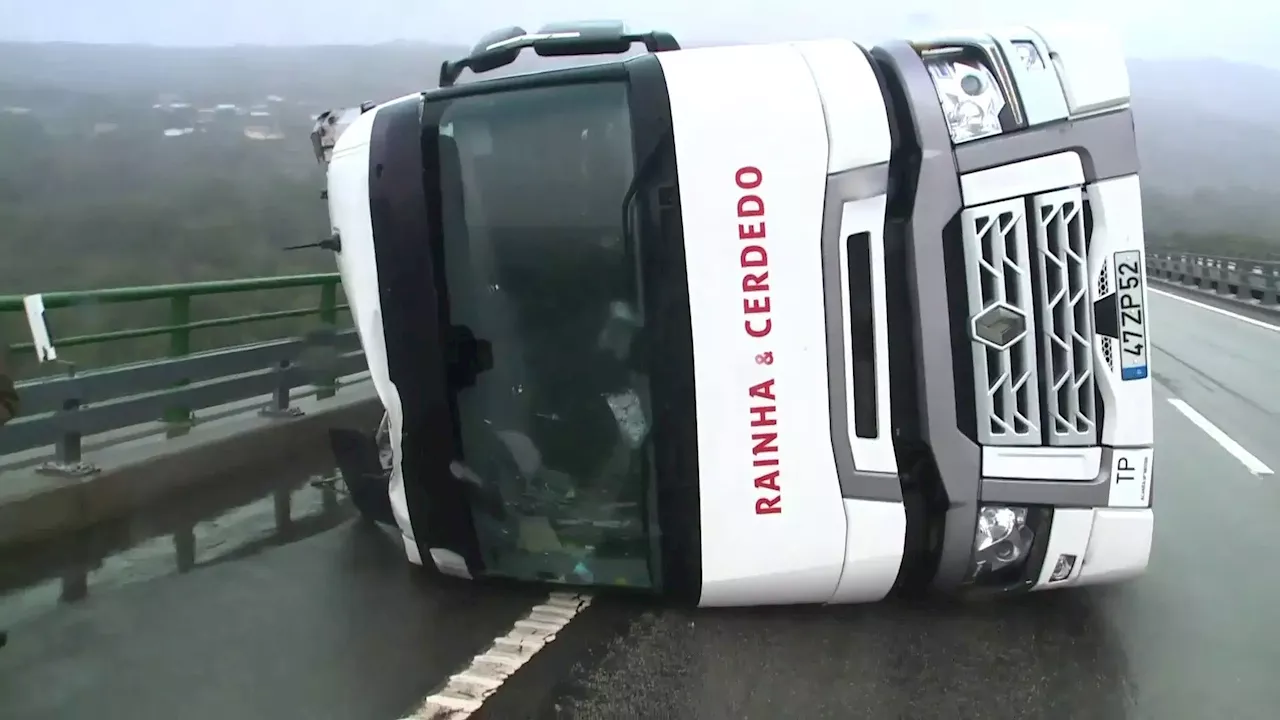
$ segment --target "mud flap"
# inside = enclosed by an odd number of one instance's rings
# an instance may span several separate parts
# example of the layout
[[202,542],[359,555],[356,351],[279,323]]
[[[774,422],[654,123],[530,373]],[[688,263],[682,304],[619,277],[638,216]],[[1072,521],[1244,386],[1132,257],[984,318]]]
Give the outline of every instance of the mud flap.
[[375,439],[369,435],[352,429],[330,428],[329,439],[332,453],[356,508],[369,520],[391,526],[396,526],[389,493],[390,472],[382,469]]

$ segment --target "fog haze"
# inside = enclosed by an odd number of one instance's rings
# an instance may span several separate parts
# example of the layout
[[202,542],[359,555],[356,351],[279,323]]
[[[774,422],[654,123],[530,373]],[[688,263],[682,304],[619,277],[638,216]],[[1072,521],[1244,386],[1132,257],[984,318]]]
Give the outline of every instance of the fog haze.
[[1272,46],[1273,28],[1280,28],[1280,6],[1266,3],[1220,3],[1210,6],[1190,0],[1077,0],[1071,3],[1029,3],[1024,0],[976,0],[961,3],[936,0],[901,0],[890,3],[839,3],[828,0],[661,0],[483,0],[479,2],[441,2],[434,0],[53,0],[0,0],[0,40],[187,45],[269,44],[367,44],[401,39],[469,43],[497,25],[520,24],[530,28],[554,20],[621,17],[637,27],[665,29],[692,40],[767,40],[839,35],[864,40],[931,29],[1057,21],[1104,20],[1121,32],[1132,54],[1153,57],[1208,55],[1280,68]]
[[[15,136],[5,151],[26,163],[11,176],[20,189],[36,185],[33,174],[63,166],[34,151],[43,146],[94,166],[78,175],[110,174],[114,155],[127,150],[141,176],[135,184],[162,221],[187,227],[192,212],[153,188],[217,180],[245,196],[221,203],[228,215],[243,214],[236,204],[262,204],[247,175],[284,188],[299,172],[314,172],[307,138],[313,113],[326,108],[388,98],[433,86],[441,60],[456,57],[485,32],[514,23],[532,30],[549,21],[622,18],[635,27],[671,30],[686,46],[836,36],[872,43],[888,37],[1008,25],[1102,20],[1120,33],[1126,44],[1148,224],[1153,237],[1190,233],[1205,236],[1263,238],[1270,247],[1280,226],[1280,146],[1280,61],[1272,57],[1269,28],[1280,28],[1280,5],[1223,2],[1210,13],[1189,0],[1077,0],[1069,5],[1007,0],[902,0],[878,5],[827,0],[537,0],[483,0],[468,4],[423,0],[0,0],[0,110]],[[164,134],[200,122],[167,117],[174,108],[236,107],[243,105],[226,134],[199,132],[199,139],[181,141],[191,155],[172,154]],[[263,210],[271,235],[293,235],[311,219],[284,222]],[[529,56],[503,72],[522,72],[553,62]],[[32,216],[32,237],[49,235],[46,216]],[[122,183],[90,183],[90,195]],[[69,227],[66,241],[74,246],[79,230]],[[228,162],[239,157],[254,168]]]

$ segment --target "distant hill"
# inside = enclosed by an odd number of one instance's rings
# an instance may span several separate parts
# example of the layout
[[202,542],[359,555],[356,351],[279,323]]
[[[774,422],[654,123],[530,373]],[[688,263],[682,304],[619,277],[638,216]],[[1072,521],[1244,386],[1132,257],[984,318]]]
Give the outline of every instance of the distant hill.
[[192,103],[242,102],[272,94],[320,109],[397,96],[434,85],[441,61],[458,56],[462,49],[437,45],[405,42],[370,46],[352,46],[177,48],[124,45],[90,45],[63,43],[0,43],[0,96],[21,87],[94,94],[144,100],[165,93],[180,94]]
[[1167,61],[1133,60],[1130,64],[1133,102],[1144,169],[1162,190],[1190,192],[1200,188],[1280,192],[1280,124],[1280,72],[1221,60]]
[[[220,146],[208,140],[199,154],[174,156],[162,142],[165,127],[197,125],[185,116],[216,105],[239,105],[242,116],[270,101],[271,120],[217,120],[237,124],[232,136],[259,125],[281,128],[282,141],[258,143],[247,151],[242,137],[228,159],[245,166],[269,161],[278,171],[293,174],[314,170],[305,138],[314,112],[367,100],[382,100],[434,86],[441,61],[462,55],[466,48],[416,42],[399,42],[368,46],[165,48],[151,46],[0,43],[0,108],[35,106],[55,110],[80,138],[103,131],[137,131],[155,139],[153,149],[131,144],[130,154],[143,169],[216,164]],[[1280,116],[1280,72],[1216,59],[1132,60],[1129,66],[1148,209],[1148,226],[1157,232],[1189,231],[1271,236],[1280,223],[1280,130],[1273,119]],[[0,172],[7,162],[41,163],[36,145],[0,158]],[[524,59],[507,73],[573,62]],[[135,187],[175,170],[130,173]],[[103,151],[100,174],[120,160],[116,151]],[[157,112],[152,106],[163,102],[193,106],[188,110]],[[0,127],[31,121],[0,114]]]

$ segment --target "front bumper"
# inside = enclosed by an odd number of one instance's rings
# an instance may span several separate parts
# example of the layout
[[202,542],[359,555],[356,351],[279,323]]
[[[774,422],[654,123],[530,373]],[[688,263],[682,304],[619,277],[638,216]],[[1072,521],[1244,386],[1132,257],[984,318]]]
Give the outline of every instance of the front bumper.
[[[983,479],[978,507],[991,506],[1025,507],[1039,513],[1033,548],[1016,582],[996,583],[1001,589],[1041,589],[1120,581],[1141,574],[1146,568],[1151,548],[1154,519],[1149,493],[1154,481],[1154,456],[1151,448],[1117,449],[1095,447],[1078,450],[1080,468],[1067,459],[1044,469],[1059,471],[1061,479],[1016,479]],[[1123,506],[1139,493],[1145,499],[1140,508]],[[1087,481],[1078,476],[1085,473],[1097,475]],[[973,572],[976,563],[970,561],[969,574]]]
[[[1154,529],[1154,514],[1150,508],[1064,508],[1055,510],[1040,567],[1034,575],[1032,589],[1038,590],[1118,582],[1141,575],[1148,565]],[[1069,565],[1070,569],[1064,576],[1061,571]]]

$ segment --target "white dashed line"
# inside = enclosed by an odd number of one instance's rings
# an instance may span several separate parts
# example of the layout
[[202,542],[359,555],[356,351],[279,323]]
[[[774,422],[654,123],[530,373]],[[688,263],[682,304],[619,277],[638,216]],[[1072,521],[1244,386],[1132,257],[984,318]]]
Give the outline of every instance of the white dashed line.
[[1172,405],[1204,432],[1244,465],[1250,472],[1256,475],[1273,475],[1272,469],[1234,440],[1219,428],[1180,398],[1169,398],[1168,402]]
[[1280,326],[1244,316],[1236,313],[1175,294],[1157,289],[1149,286],[1147,291],[1184,303],[1257,327],[1280,333]]
[[580,613],[590,604],[590,596],[556,592],[516,622],[506,634],[495,639],[489,648],[473,658],[469,666],[452,676],[442,689],[423,700],[419,707],[402,720],[463,720],[479,710],[485,701],[513,674],[543,648]]

